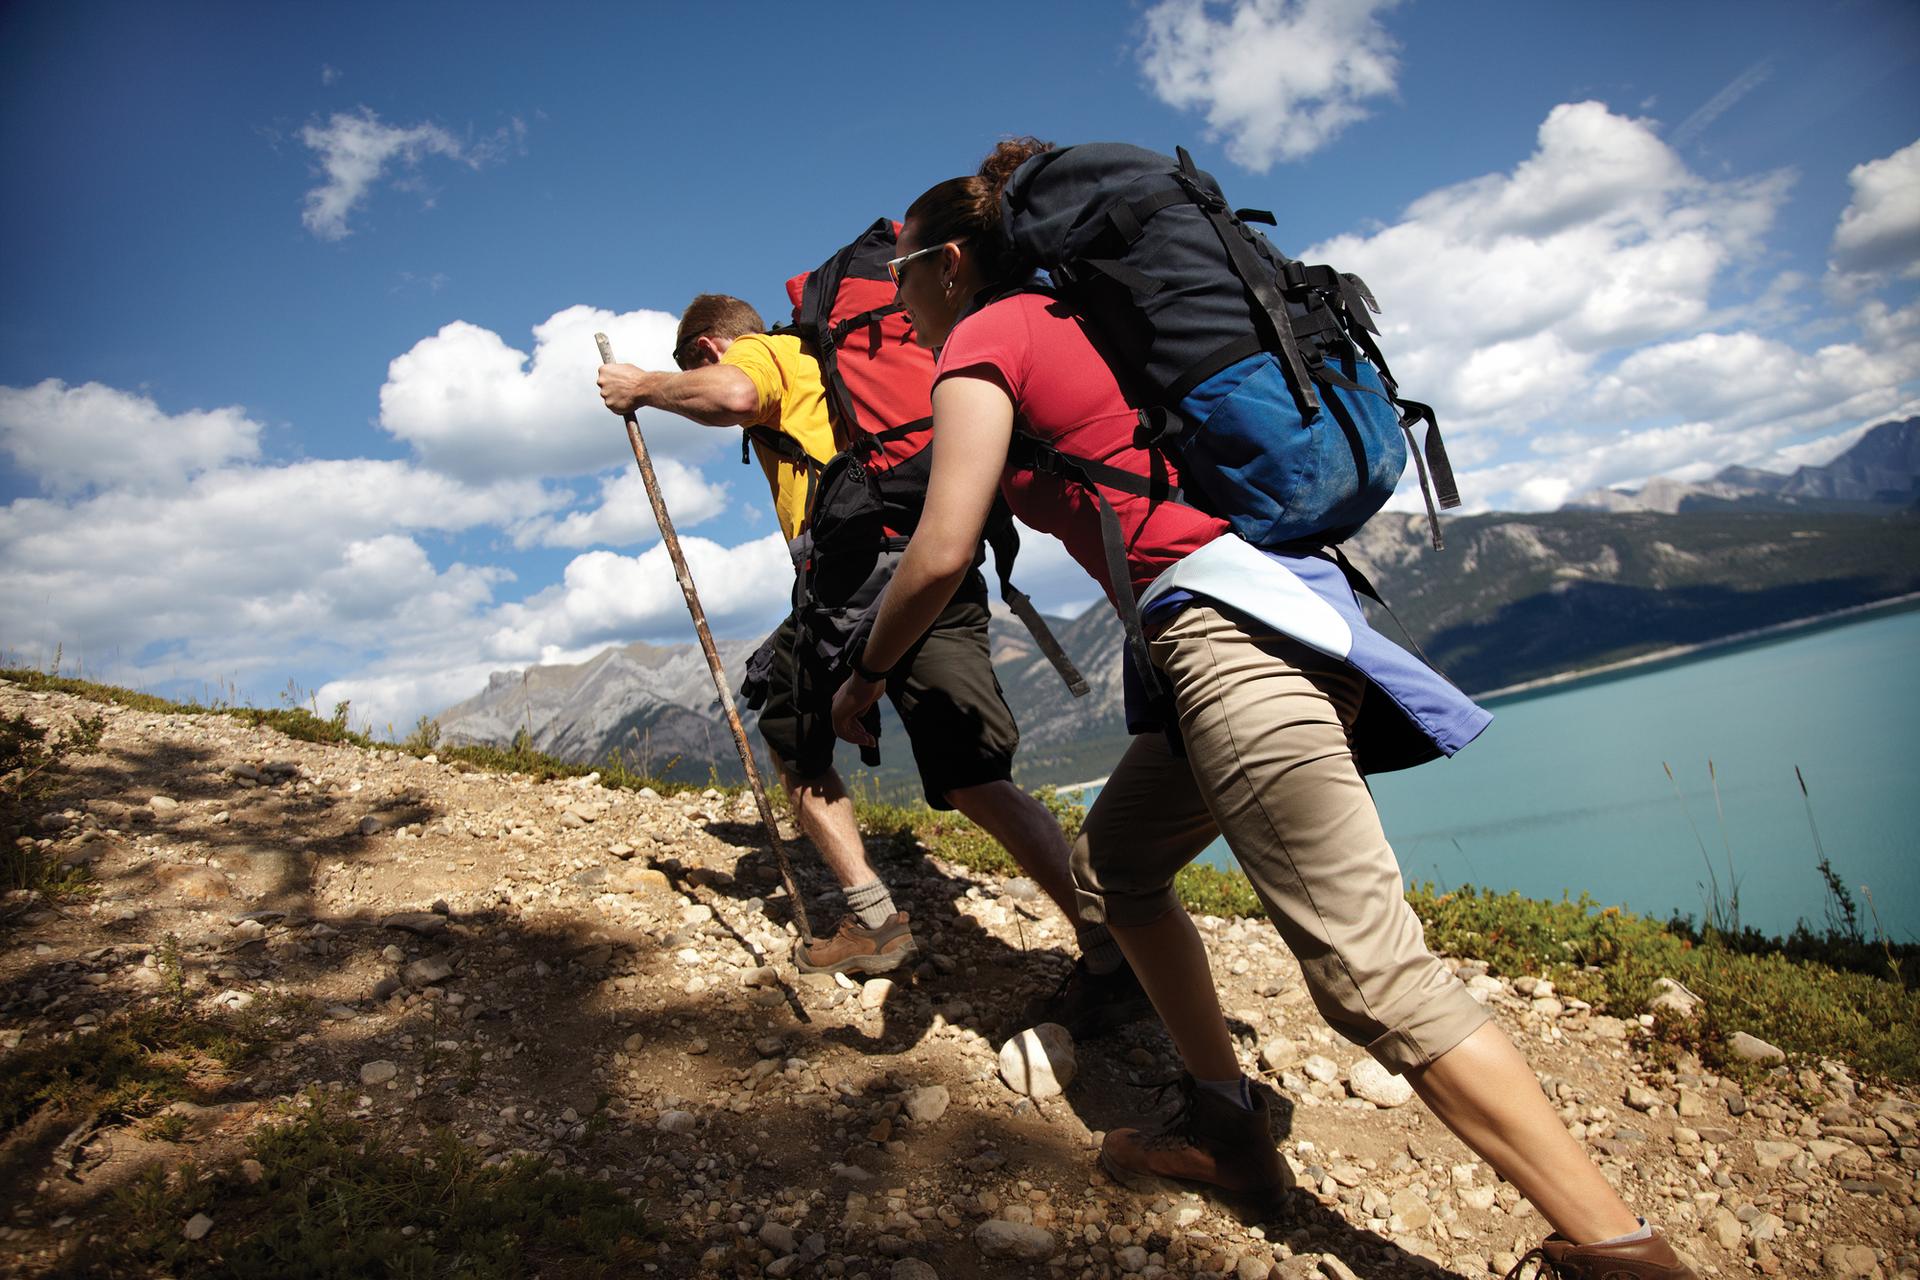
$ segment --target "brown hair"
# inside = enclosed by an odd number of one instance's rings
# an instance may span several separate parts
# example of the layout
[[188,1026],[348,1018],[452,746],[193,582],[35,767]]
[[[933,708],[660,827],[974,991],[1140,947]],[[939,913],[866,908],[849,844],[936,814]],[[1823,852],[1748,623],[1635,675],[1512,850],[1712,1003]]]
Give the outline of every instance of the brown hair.
[[682,314],[676,335],[676,350],[685,345],[690,337],[707,336],[727,340],[766,332],[765,322],[755,308],[744,300],[725,294],[703,294],[695,297]]
[[923,247],[950,241],[969,243],[983,279],[990,284],[1002,283],[1029,266],[1018,259],[1001,223],[1000,196],[1015,170],[1030,157],[1053,150],[1053,144],[1029,136],[1001,141],[984,160],[975,175],[950,179],[927,190],[908,209],[904,218],[916,224]]

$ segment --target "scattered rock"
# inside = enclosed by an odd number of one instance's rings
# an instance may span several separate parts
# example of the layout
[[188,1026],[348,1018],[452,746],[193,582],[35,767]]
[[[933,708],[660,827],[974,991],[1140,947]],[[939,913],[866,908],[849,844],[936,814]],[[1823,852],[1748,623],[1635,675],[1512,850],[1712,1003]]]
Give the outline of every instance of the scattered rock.
[[214,1225],[214,1219],[203,1213],[196,1213],[183,1225],[182,1234],[187,1241],[196,1242],[206,1237]]
[[1033,1225],[1008,1221],[995,1218],[982,1223],[973,1233],[974,1246],[984,1255],[991,1258],[1014,1258],[1030,1261],[1043,1261],[1055,1253],[1055,1241],[1052,1233]]
[[444,957],[435,955],[426,957],[407,965],[401,974],[408,984],[418,987],[432,986],[452,977],[455,971],[451,963]]
[[862,1009],[873,1010],[881,1008],[888,1000],[895,987],[893,980],[886,978],[874,978],[862,983],[859,1002]]
[[1728,1049],[1735,1057],[1744,1061],[1765,1065],[1770,1065],[1783,1062],[1785,1058],[1784,1052],[1770,1043],[1742,1031],[1737,1031],[1729,1038]]
[[446,931],[449,921],[445,915],[428,912],[413,911],[390,915],[381,920],[381,928],[401,930],[426,938],[437,937]]
[[363,1084],[372,1087],[383,1085],[395,1079],[398,1073],[398,1065],[388,1060],[373,1060],[362,1065],[360,1069],[360,1079]]
[[1070,1033],[1058,1023],[1044,1023],[1028,1029],[1004,1043],[999,1051],[999,1073],[1003,1081],[1016,1092],[1030,1097],[1045,1098],[1059,1095],[1073,1079],[1077,1069],[1074,1044]]
[[1692,1018],[1698,1007],[1701,999],[1682,984],[1670,978],[1662,977],[1653,983],[1654,994],[1649,998],[1646,1007],[1649,1012],[1659,1013],[1664,1012],[1683,1018]]
[[1391,1072],[1371,1057],[1357,1060],[1348,1071],[1348,1087],[1353,1094],[1381,1108],[1389,1109],[1402,1106],[1413,1099],[1415,1095],[1411,1085],[1401,1075]]
[[176,811],[181,807],[179,801],[164,795],[154,795],[147,802],[148,806],[156,816],[166,816]]
[[696,1118],[688,1111],[675,1109],[662,1112],[656,1123],[656,1128],[662,1133],[690,1133],[696,1126]]
[[1285,1036],[1273,1036],[1261,1043],[1259,1058],[1261,1066],[1271,1072],[1280,1072],[1297,1064],[1301,1058],[1301,1048],[1297,1042]]
[[1300,1065],[1301,1070],[1309,1079],[1322,1084],[1332,1084],[1339,1079],[1339,1068],[1337,1063],[1329,1057],[1319,1054],[1313,1054],[1305,1058]]
[[924,1125],[937,1121],[946,1111],[950,1103],[950,1094],[948,1089],[940,1084],[913,1089],[902,1098],[903,1111],[917,1124]]
[[939,1273],[927,1262],[913,1258],[901,1258],[895,1262],[890,1274],[890,1280],[940,1280]]

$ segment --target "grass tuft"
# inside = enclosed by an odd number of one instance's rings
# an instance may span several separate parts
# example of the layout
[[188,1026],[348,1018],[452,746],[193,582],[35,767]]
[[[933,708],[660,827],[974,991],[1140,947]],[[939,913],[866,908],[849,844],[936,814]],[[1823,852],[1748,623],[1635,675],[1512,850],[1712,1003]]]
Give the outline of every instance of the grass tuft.
[[[69,1273],[84,1276],[163,1273],[184,1278],[456,1277],[491,1280],[538,1276],[603,1277],[635,1274],[653,1256],[660,1231],[638,1206],[607,1184],[523,1158],[488,1165],[480,1154],[444,1127],[411,1144],[348,1115],[339,1101],[320,1095],[299,1099],[284,1121],[258,1129],[247,1144],[247,1158],[258,1165],[153,1170],[120,1193]],[[212,1231],[198,1243],[182,1239],[182,1224],[201,1212],[214,1220]]]

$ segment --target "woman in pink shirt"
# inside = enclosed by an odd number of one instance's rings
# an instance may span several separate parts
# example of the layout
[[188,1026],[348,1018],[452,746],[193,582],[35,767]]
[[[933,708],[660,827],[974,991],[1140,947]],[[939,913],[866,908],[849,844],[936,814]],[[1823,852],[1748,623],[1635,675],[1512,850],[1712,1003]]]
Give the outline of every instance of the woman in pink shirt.
[[[1688,1266],[1626,1206],[1561,1123],[1516,1047],[1426,947],[1360,772],[1368,752],[1396,735],[1425,734],[1426,756],[1452,752],[1486,720],[1443,681],[1431,707],[1392,700],[1384,665],[1361,660],[1383,642],[1369,632],[1333,655],[1302,640],[1311,628],[1291,617],[1249,614],[1239,590],[1195,591],[1147,611],[1148,659],[1172,694],[1184,756],[1156,732],[1136,736],[1089,813],[1074,853],[1074,877],[1089,919],[1105,918],[1169,1030],[1187,1069],[1180,1112],[1156,1129],[1116,1128],[1103,1142],[1101,1163],[1121,1181],[1171,1176],[1262,1199],[1284,1190],[1289,1176],[1270,1139],[1264,1094],[1252,1089],[1235,1056],[1197,929],[1171,893],[1172,874],[1222,833],[1302,967],[1316,1004],[1333,1027],[1408,1081],[1433,1112],[1527,1197],[1556,1229],[1537,1254],[1567,1276],[1691,1277]],[[1017,261],[1001,225],[999,195],[1018,164],[1047,146],[1029,139],[999,145],[977,174],[936,185],[909,208],[892,271],[920,342],[942,350],[934,393],[934,466],[925,513],[888,591],[854,674],[835,696],[834,721],[843,738],[864,740],[858,719],[880,694],[885,673],[935,618],[966,571],[997,492],[1027,524],[1059,538],[1117,606],[1187,559],[1232,550],[1251,578],[1272,576],[1270,599],[1297,589],[1306,615],[1366,631],[1349,589],[1329,586],[1323,555],[1273,556],[1225,545],[1225,523],[1194,509],[1032,469],[1030,441],[1139,476],[1154,464],[1133,442],[1134,411],[1072,314],[1049,294],[1027,288],[1032,265]],[[1101,520],[1118,523],[1126,563],[1109,563]]]

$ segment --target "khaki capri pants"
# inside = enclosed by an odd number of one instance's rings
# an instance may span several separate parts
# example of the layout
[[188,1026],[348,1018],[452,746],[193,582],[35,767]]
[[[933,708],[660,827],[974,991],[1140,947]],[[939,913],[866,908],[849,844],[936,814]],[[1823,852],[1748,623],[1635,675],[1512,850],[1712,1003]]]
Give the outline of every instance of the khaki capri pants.
[[1461,1042],[1489,1017],[1464,986],[1426,947],[1420,922],[1405,900],[1401,874],[1351,750],[1349,736],[1367,682],[1356,670],[1236,612],[1197,602],[1180,611],[1150,643],[1154,664],[1171,681],[1187,758],[1176,757],[1158,732],[1136,736],[1092,807],[1073,850],[1072,869],[1085,921],[1146,925],[1179,907],[1171,885],[1175,874],[1222,834],[1303,970],[1313,1001],[1331,1027],[1397,1073],[1426,1064]]

